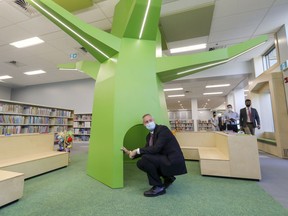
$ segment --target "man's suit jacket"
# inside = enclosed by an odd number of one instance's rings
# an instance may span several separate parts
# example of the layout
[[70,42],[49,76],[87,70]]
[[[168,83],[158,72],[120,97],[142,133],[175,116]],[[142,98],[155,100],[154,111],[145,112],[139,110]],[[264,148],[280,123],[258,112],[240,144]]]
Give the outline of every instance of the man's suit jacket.
[[149,147],[150,133],[146,136],[146,144],[144,148],[140,148],[140,154],[141,156],[145,155],[149,155],[158,157],[160,162],[160,169],[163,175],[168,176],[179,175],[187,173],[186,165],[185,162],[184,157],[178,142],[175,137],[172,133],[169,128],[163,125],[156,125],[153,134],[153,145]]
[[[251,120],[253,124],[254,129],[257,125],[261,125],[260,124],[260,120],[257,110],[255,108],[251,108]],[[240,120],[239,118],[240,123],[240,127],[246,127],[247,119],[247,114],[246,107],[240,110]],[[256,123],[257,121],[257,124]]]

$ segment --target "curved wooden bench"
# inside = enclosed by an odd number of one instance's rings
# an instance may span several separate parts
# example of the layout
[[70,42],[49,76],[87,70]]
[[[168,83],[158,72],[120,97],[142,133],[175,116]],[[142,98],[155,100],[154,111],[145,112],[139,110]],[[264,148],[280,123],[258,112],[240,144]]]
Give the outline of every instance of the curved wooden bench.
[[231,177],[254,179],[260,180],[261,176],[259,158],[256,137],[247,135],[231,134],[227,134],[219,132],[177,132],[175,135],[180,145],[185,159],[192,160],[199,160],[201,173],[203,175],[207,175]]

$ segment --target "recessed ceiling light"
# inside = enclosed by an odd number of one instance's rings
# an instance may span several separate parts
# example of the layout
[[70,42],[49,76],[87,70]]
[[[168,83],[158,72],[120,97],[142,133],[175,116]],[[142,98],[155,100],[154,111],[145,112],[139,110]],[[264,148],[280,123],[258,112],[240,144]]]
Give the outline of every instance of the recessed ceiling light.
[[208,93],[203,93],[203,95],[212,95],[223,94],[223,92],[212,92]]
[[182,94],[178,94],[180,95],[168,95],[168,97],[184,97],[186,95]]
[[166,91],[172,91],[183,90],[183,88],[170,88],[168,89],[164,89],[164,93]]
[[34,75],[46,73],[45,71],[41,70],[34,70],[36,71],[32,71],[24,72],[24,74],[29,75]]
[[18,48],[23,48],[39,44],[44,43],[44,41],[37,37],[33,37],[31,38],[30,38],[23,40],[11,43],[9,44]]
[[0,80],[14,78],[12,76],[6,75],[2,75],[4,76],[0,76]]
[[176,48],[174,48],[170,49],[170,53],[178,53],[192,51],[201,49],[205,49],[207,46],[207,44],[203,43],[205,44],[200,44],[189,46],[182,47]]
[[231,85],[229,84],[221,84],[217,85],[207,85],[206,88],[210,88],[223,87],[227,87]]

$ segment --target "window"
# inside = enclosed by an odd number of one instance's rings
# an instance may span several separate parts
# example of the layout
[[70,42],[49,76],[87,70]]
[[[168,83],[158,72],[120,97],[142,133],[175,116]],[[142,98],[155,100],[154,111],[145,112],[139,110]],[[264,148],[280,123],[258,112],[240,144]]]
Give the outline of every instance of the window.
[[276,63],[277,63],[277,58],[275,45],[274,45],[262,56],[263,66],[264,71],[268,70],[268,69]]

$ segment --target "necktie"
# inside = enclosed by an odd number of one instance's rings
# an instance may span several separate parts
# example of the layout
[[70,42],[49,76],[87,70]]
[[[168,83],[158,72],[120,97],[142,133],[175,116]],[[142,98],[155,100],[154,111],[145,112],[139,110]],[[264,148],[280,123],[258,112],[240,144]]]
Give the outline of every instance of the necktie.
[[248,111],[250,122],[252,122],[252,117],[250,108],[248,108]]
[[150,133],[149,146],[152,146],[153,144],[153,135],[154,134]]

